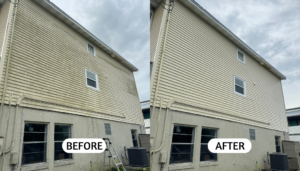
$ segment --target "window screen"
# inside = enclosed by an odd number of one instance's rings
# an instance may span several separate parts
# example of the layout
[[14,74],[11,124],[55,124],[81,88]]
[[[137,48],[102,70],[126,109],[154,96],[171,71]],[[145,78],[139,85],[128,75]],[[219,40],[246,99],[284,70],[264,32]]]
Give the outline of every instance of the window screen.
[[244,63],[245,62],[245,58],[243,53],[239,51],[238,52],[238,60],[239,60]]
[[46,162],[47,142],[47,125],[45,124],[41,124],[25,123],[23,142],[23,144],[22,165],[29,164],[37,163]]
[[65,153],[63,149],[62,148],[62,144],[64,140],[72,137],[71,134],[71,126],[65,125],[55,125],[55,129],[54,140],[55,151],[54,160],[72,159],[72,153]]
[[111,135],[111,128],[109,123],[105,123],[104,126],[105,124],[105,134],[107,135]]
[[92,54],[93,55],[95,55],[95,50],[93,46],[89,44],[87,45],[88,47],[88,52]]
[[192,162],[193,158],[194,140],[194,127],[180,126],[174,126],[172,141],[171,148],[170,164]]
[[245,85],[244,80],[241,79],[235,76],[235,92],[242,95],[245,95]]
[[93,88],[93,89],[97,89],[98,90],[97,78],[97,74],[94,73],[86,69],[86,82],[87,86]]
[[281,152],[280,145],[280,137],[275,137],[275,140],[276,152]]
[[251,140],[255,140],[255,129],[249,129],[250,139]]
[[131,130],[132,137],[133,145],[134,147],[138,147],[137,137],[136,134],[136,130]]
[[202,128],[201,143],[201,148],[200,157],[200,161],[217,161],[217,154],[215,153],[211,153],[208,148],[208,143],[211,139],[216,138],[217,138],[217,130],[213,129]]

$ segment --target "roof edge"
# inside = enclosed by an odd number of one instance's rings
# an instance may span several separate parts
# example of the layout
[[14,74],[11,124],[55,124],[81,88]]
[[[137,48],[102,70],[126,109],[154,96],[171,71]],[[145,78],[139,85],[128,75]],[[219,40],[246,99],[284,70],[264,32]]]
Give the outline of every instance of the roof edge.
[[180,1],[186,6],[197,14],[208,23],[219,31],[226,37],[230,40],[234,42],[239,48],[247,53],[256,60],[262,65],[269,70],[275,75],[282,80],[286,80],[286,77],[270,64],[263,58],[252,49],[245,43],[240,39],[226,27],[219,21],[201,6],[196,2],[193,0],[178,0]]
[[[70,22],[63,22],[66,24],[70,27],[75,30],[80,34],[86,38],[88,38],[86,39],[92,42],[90,43],[96,42],[98,46],[112,57],[115,58],[124,65],[132,71],[138,71],[138,69],[132,64],[116,52],[99,39],[81,25],[71,17],[53,3],[49,0],[33,0],[34,2],[38,4],[44,8],[49,12],[61,20],[66,19]],[[55,12],[55,11],[59,13],[57,15]]]

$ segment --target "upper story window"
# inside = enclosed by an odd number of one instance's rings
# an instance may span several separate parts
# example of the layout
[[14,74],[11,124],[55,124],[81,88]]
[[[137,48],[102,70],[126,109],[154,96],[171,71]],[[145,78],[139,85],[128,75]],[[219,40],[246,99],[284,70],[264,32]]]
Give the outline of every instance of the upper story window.
[[87,49],[88,53],[92,54],[92,55],[96,56],[95,49],[95,47],[89,43],[87,43]]
[[97,74],[87,69],[85,70],[86,74],[86,86],[96,90],[99,90],[98,83],[98,79]]
[[239,50],[237,50],[237,59],[243,63],[245,63],[245,56],[243,52]]
[[246,84],[245,86],[245,81],[242,79],[236,76],[234,76],[234,83],[235,87],[234,89],[235,93],[240,94],[238,95],[246,96],[245,90]]

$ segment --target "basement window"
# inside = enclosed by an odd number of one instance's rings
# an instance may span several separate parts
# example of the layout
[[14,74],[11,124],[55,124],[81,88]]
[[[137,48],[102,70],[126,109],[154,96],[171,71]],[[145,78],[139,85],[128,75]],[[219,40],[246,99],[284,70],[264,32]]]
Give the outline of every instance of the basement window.
[[64,140],[72,137],[71,134],[71,126],[67,125],[55,125],[55,132],[54,136],[55,150],[54,160],[72,159],[72,153],[66,153],[62,148],[62,144]]
[[47,125],[45,124],[25,123],[24,133],[23,142],[22,164],[22,165],[38,163],[46,162],[47,142]]
[[105,134],[107,135],[111,135],[111,128],[109,123],[106,123],[104,124],[105,128]]
[[98,83],[98,79],[97,74],[87,69],[85,70],[86,74],[86,86],[93,89],[98,90],[99,90]]
[[215,153],[211,153],[208,148],[208,142],[212,139],[217,138],[217,130],[215,129],[210,129],[204,128],[202,129],[201,142],[201,148],[200,157],[200,161],[217,161],[217,154]]
[[87,49],[88,53],[93,54],[91,55],[96,56],[95,49],[95,47],[89,43],[87,43]]
[[245,93],[246,95],[245,90],[245,86],[246,88],[245,82],[244,80],[236,76],[234,76],[234,86],[235,84],[234,91],[235,93],[243,96],[246,96]]
[[245,57],[244,53],[239,50],[237,50],[237,59],[243,63],[245,64]]
[[249,129],[250,139],[251,140],[255,140],[255,129]]
[[137,137],[136,134],[136,130],[131,130],[131,132],[133,144],[134,147],[138,147]]
[[276,152],[280,152],[279,153],[281,152],[280,145],[280,137],[276,136],[275,139]]
[[193,160],[194,140],[194,135],[195,129],[194,127],[182,126],[175,125],[174,127],[172,140],[171,149],[170,164],[186,163],[194,161]]

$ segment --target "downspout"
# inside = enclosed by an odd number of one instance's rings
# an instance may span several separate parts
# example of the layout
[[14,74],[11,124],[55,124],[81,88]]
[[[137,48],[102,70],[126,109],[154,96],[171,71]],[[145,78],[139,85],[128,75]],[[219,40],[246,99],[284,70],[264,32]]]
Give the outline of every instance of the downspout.
[[[160,123],[161,110],[162,106],[163,98],[161,98],[160,101],[160,107],[158,120],[157,124],[158,122],[156,133],[154,139],[153,145],[153,149],[155,149],[156,140],[159,127]],[[152,168],[153,160],[153,159],[151,161],[150,168]],[[152,156],[151,158],[153,158],[153,155]],[[152,153],[153,152],[149,153],[152,154]]]
[[161,150],[163,146],[164,142],[165,135],[164,137],[164,134],[166,133],[164,133],[166,129],[166,124],[167,126],[166,121],[167,123],[168,112],[171,107],[171,106],[175,101],[176,100],[172,98],[168,103],[167,108],[165,119],[163,133],[161,145],[157,150],[154,150],[150,153],[154,153],[153,154]]
[[8,131],[9,127],[10,117],[11,101],[12,97],[12,93],[10,93],[9,100],[8,116],[6,128],[5,135],[3,143],[2,154],[1,164],[0,171],[2,171],[4,160],[4,156],[6,145]]
[[[5,74],[5,78],[3,87],[3,91],[1,105],[1,118],[2,120],[3,114],[3,107],[5,98],[7,82],[8,78],[8,74],[10,62],[12,48],[12,44],[14,33],[14,29],[16,18],[17,10],[18,8],[16,4],[14,4],[13,19],[12,27],[12,31],[10,40],[9,51],[7,62],[6,70]],[[0,171],[2,171],[4,162],[5,148],[6,147],[7,133],[9,124],[8,122],[7,124],[7,128],[5,137],[2,151],[3,153],[1,161],[1,164]],[[9,107],[11,104],[11,95],[10,98]],[[10,115],[9,113],[9,117],[10,119]],[[10,106],[9,109],[10,111]],[[7,121],[9,122],[9,120]],[[1,123],[1,120],[0,121]]]
[[[163,47],[161,60],[160,63],[158,75],[157,82],[155,90],[154,101],[157,99],[158,86],[160,81],[161,74],[163,61],[164,61],[165,51],[167,38],[168,34],[170,19],[170,11],[168,11],[168,15],[167,21],[166,32],[165,34]],[[164,139],[164,136],[163,137],[163,138],[161,146],[158,150],[151,151],[150,154],[152,154],[152,159],[154,154],[154,153],[158,151],[162,148]],[[153,104],[153,108],[152,112],[153,111],[151,115],[153,116],[154,108],[155,108],[155,104]],[[150,171],[152,168],[153,160],[151,160]],[[166,4],[170,4],[170,0],[166,0]],[[156,137],[155,135],[154,142],[156,142]],[[167,111],[166,117],[167,119],[168,109]],[[169,10],[170,6],[169,6],[168,10]],[[160,115],[159,118],[160,120]],[[166,124],[166,119],[165,122]],[[162,134],[164,135],[164,133]],[[165,128],[164,129],[165,131]],[[155,146],[155,143],[154,144]]]
[[12,143],[9,148],[10,149],[4,150],[6,151],[2,154],[5,154],[12,150],[14,146],[16,137],[15,136],[16,121],[17,117],[18,108],[21,102],[24,98],[24,96],[22,93],[17,100],[15,113],[14,118],[15,118],[14,121],[13,132],[12,139]]
[[3,88],[3,90],[1,104],[1,116],[0,123],[2,118],[3,112],[3,107],[5,99],[6,89],[8,77],[8,73],[10,64],[11,53],[12,49],[12,45],[14,33],[14,27],[16,18],[17,10],[18,8],[16,4],[14,4],[13,20],[12,27],[12,31],[10,41],[9,48],[9,52],[8,56],[6,69],[5,74],[5,78]]

